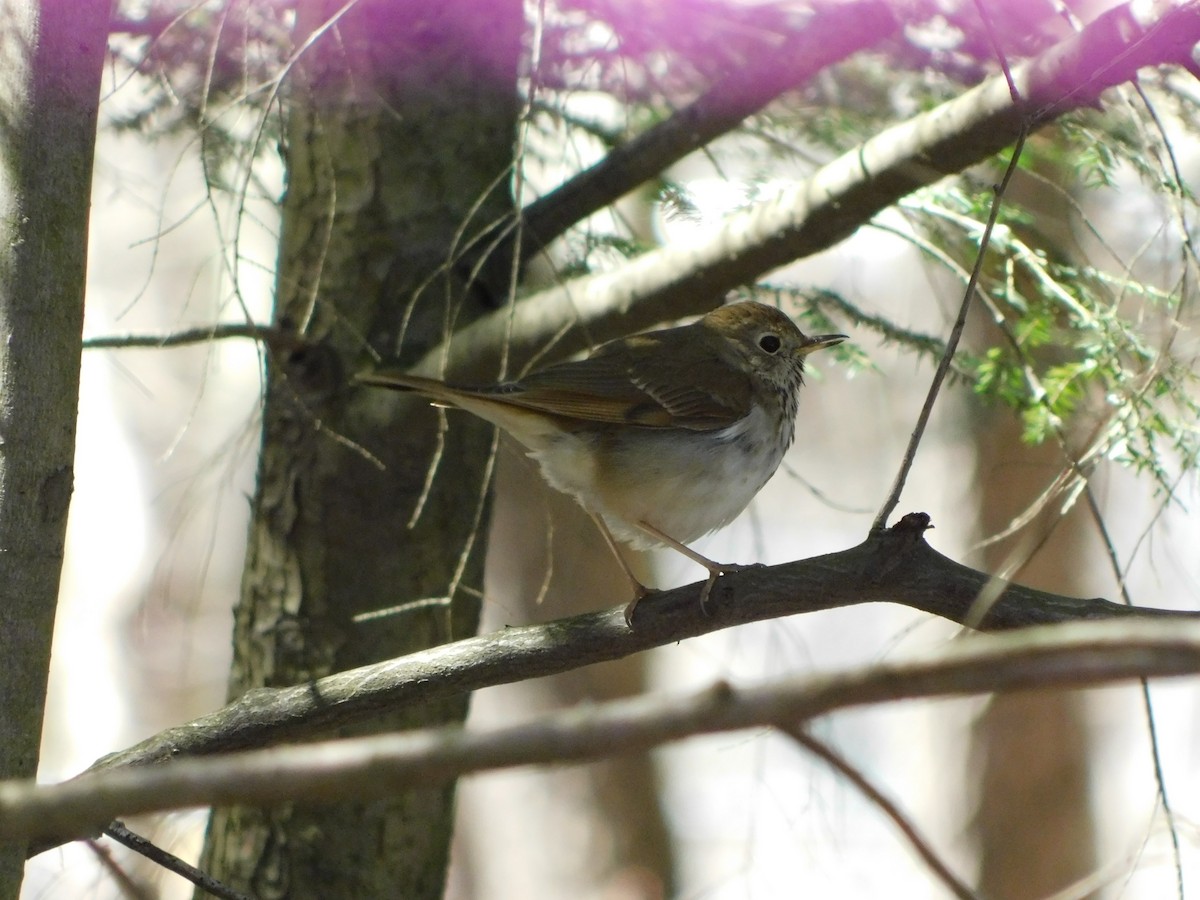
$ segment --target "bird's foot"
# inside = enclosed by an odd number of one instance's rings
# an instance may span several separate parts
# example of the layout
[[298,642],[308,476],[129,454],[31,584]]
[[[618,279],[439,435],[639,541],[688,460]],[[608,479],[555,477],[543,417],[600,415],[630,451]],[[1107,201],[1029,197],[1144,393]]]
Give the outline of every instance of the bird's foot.
[[624,618],[628,627],[633,628],[635,610],[641,599],[654,591],[632,578],[635,594],[624,610]]
[[[735,573],[762,567],[762,563],[740,564],[726,564],[713,562],[706,567],[709,572],[709,576],[701,589],[700,598],[700,608],[703,615],[709,616],[713,613],[708,602],[713,588],[722,575]],[[649,594],[658,593],[653,589],[649,588],[633,579],[635,593],[633,598],[626,607],[624,611],[624,618],[628,627],[633,628],[635,611],[640,601]]]
[[718,579],[725,574],[731,574],[755,568],[761,567],[761,563],[741,564],[724,564],[715,562],[705,567],[709,570],[709,576],[701,591],[700,598],[700,606],[702,614],[706,616],[712,615],[708,605],[708,601],[712,590]]

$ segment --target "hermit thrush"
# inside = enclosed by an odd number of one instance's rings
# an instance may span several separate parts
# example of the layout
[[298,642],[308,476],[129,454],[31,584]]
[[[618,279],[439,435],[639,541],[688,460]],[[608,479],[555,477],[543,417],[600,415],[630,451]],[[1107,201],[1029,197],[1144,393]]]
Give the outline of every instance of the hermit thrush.
[[635,335],[602,345],[587,359],[556,364],[511,382],[478,387],[458,386],[398,372],[382,371],[358,376],[361,383],[421,393],[440,405],[459,407],[500,427],[527,448],[550,485],[572,496],[592,515],[629,577],[636,595],[624,613],[630,625],[637,602],[647,592],[618,554],[613,538],[642,549],[666,544],[708,569],[709,577],[701,596],[702,607],[718,576],[742,567],[714,562],[685,545],[733,521],[772,476],[793,439],[806,355],[846,340],[840,333],[807,337],[779,310],[753,301],[719,307],[692,324]]

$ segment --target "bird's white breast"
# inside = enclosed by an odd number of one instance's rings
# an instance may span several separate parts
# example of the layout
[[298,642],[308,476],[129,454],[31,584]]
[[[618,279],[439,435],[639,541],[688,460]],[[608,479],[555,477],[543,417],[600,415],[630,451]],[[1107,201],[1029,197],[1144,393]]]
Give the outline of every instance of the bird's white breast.
[[531,452],[551,485],[573,496],[586,508],[600,516],[616,538],[643,549],[656,544],[634,525],[643,521],[676,540],[685,544],[728,524],[741,513],[776,470],[792,437],[790,427],[782,434],[773,418],[758,405],[747,416],[725,429],[714,432],[695,432],[678,429],[627,428],[621,435],[589,433],[563,435]]

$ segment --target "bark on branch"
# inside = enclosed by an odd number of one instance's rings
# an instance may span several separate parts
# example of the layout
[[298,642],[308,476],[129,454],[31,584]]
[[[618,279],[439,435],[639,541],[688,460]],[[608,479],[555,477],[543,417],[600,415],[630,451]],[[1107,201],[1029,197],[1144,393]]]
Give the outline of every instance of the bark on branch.
[[731,215],[709,238],[669,244],[629,261],[614,271],[580,278],[532,295],[455,333],[448,357],[439,349],[427,355],[415,370],[472,379],[495,375],[502,354],[516,367],[553,344],[555,357],[659,323],[710,310],[726,292],[784,265],[835,245],[888,206],[916,190],[979,163],[1011,144],[1026,126],[1032,131],[1075,109],[1096,104],[1103,90],[1133,80],[1142,67],[1176,64],[1195,70],[1190,51],[1200,42],[1200,2],[1171,6],[1161,18],[1149,23],[1135,16],[1130,4],[1113,8],[1078,33],[1011,71],[1021,99],[1014,103],[1005,77],[997,76],[932,110],[883,131],[776,196]]
[[476,730],[448,727],[256,751],[206,759],[183,759],[158,767],[97,771],[62,784],[0,783],[0,839],[29,836],[47,846],[93,833],[117,815],[210,804],[268,804],[289,801],[328,802],[370,797],[411,786],[446,782],[468,773],[520,765],[580,762],[647,749],[694,735],[773,726],[792,731],[801,723],[838,710],[882,702],[1056,686],[1091,686],[1129,678],[1192,674],[1200,671],[1200,623],[1146,622],[1080,623],[952,642],[932,659],[881,664],[843,673],[788,678],[767,686],[736,688],[722,682],[687,695],[644,695],[595,706],[563,710],[528,723]]
[[[1000,584],[989,575],[954,562],[930,547],[923,537],[929,517],[911,513],[893,527],[847,550],[771,567],[758,567],[721,577],[708,600],[712,615],[702,615],[698,601],[702,582],[648,596],[639,605],[634,629],[625,626],[622,605],[545,624],[515,627],[446,644],[406,656],[344,672],[294,687],[254,689],[220,710],[157,735],[129,749],[102,759],[94,768],[103,769],[159,763],[182,756],[204,755],[310,738],[381,713],[487,687],[549,675],[624,656],[739,624],[870,602],[896,602],[981,630],[1005,630],[1033,625],[1113,618],[1159,618],[1200,620],[1198,612],[1129,607],[1106,600],[1064,597],[1014,584]],[[977,600],[995,594],[987,609],[977,608]]]
[[[610,727],[603,715],[582,726],[575,751],[552,739],[533,755],[474,754],[475,737],[454,729],[383,738],[384,744],[363,744],[369,756],[384,747],[398,747],[396,779],[444,777],[495,766],[587,758],[641,748],[694,733],[800,720],[846,706],[910,697],[1056,684],[1082,684],[1141,675],[1183,674],[1200,671],[1200,612],[1130,607],[1099,598],[1071,598],[1001,581],[942,556],[924,540],[930,517],[914,512],[850,549],[772,567],[757,567],[721,577],[709,598],[710,616],[699,611],[700,582],[644,598],[633,630],[625,625],[622,606],[544,624],[508,628],[290,687],[252,690],[220,710],[162,732],[129,749],[104,758],[76,780],[52,789],[16,784],[0,785],[0,835],[26,833],[43,840],[33,848],[39,853],[107,820],[96,811],[112,809],[112,817],[167,805],[280,799],[281,763],[295,749],[278,750],[270,763],[249,763],[256,774],[232,787],[207,769],[176,769],[181,759],[310,739],[381,714],[486,687],[570,670],[739,624],[869,602],[897,602],[980,630],[1007,631],[1029,626],[1111,619],[1168,621],[1171,628],[1146,631],[1156,643],[1149,649],[1131,637],[1136,622],[1127,622],[1119,635],[1086,632],[1085,646],[1063,645],[1044,630],[988,647],[1009,661],[1047,656],[1047,660],[996,674],[990,664],[967,664],[967,675],[945,679],[941,665],[954,669],[953,655],[931,664],[941,675],[911,675],[899,683],[889,666],[830,678],[804,679],[773,712],[763,713],[772,688],[735,714],[722,705],[681,726],[644,724],[643,735],[614,745],[595,737]],[[143,783],[135,771],[103,783],[99,798],[85,799],[92,776],[172,762],[171,771],[213,793],[179,792],[177,776]],[[41,798],[47,790],[61,806],[55,820]],[[670,710],[679,704],[646,699],[652,710]],[[447,757],[421,753],[462,746]],[[1106,641],[1121,648],[1105,658]],[[1181,646],[1164,646],[1177,634]]]
[[[884,0],[863,0],[851,3],[837,2],[814,6],[809,19],[771,52],[761,53],[676,114],[609,153],[605,158],[530,204],[520,213],[527,239],[522,242],[522,256],[528,259],[577,223],[614,202],[691,153],[733,129],[788,90],[798,87],[829,67],[892,36],[900,26],[894,9]],[[493,241],[485,238],[480,243],[489,247]]]

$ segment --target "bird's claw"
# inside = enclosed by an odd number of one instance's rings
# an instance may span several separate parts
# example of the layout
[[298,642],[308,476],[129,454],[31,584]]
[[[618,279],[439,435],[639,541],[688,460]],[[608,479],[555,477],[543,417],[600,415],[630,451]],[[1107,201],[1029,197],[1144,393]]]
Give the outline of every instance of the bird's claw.
[[761,563],[753,563],[749,564],[720,564],[709,570],[709,576],[701,591],[700,598],[700,607],[703,615],[710,616],[711,612],[708,603],[712,590],[717,581],[722,575],[735,573],[751,569],[763,567]]
[[634,624],[633,620],[636,607],[641,599],[652,591],[639,583],[636,582],[635,594],[624,610],[624,617],[627,627],[632,629]]

